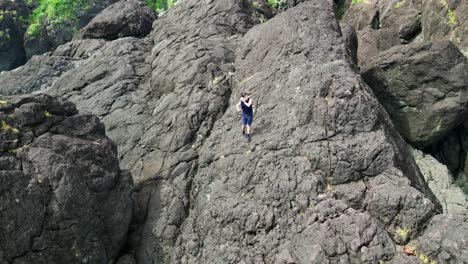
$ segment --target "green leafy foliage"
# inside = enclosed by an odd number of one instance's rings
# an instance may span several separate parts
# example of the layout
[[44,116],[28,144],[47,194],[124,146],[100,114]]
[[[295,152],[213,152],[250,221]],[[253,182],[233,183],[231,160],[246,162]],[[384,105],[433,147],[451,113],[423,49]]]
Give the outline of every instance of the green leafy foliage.
[[364,0],[352,0],[352,4],[358,4],[364,2]]
[[268,5],[269,3],[270,7],[277,9],[283,9],[283,10],[287,8],[287,1],[285,0],[268,0]]
[[175,4],[177,0],[146,0],[146,3],[150,6],[155,10],[157,11],[161,11],[166,10],[170,8]]
[[40,0],[37,7],[32,11],[30,18],[30,25],[28,29],[28,34],[33,35],[37,34],[41,26],[43,20],[46,18],[50,21],[51,24],[61,24],[67,22],[72,23],[76,21],[78,13],[84,11],[90,7],[89,0]]

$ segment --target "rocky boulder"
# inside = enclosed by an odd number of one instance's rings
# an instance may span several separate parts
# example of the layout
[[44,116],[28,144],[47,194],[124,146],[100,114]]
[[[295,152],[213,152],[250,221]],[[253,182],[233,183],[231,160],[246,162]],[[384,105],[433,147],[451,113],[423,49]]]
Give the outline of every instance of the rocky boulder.
[[463,119],[466,118],[468,99],[467,95],[468,79],[468,65],[466,59],[456,46],[448,41],[431,43],[413,44],[405,46],[397,46],[381,53],[372,59],[362,71],[362,75],[365,80],[372,88],[374,92],[391,117],[395,126],[403,137],[414,146],[423,148],[438,140],[462,123]]
[[81,30],[81,38],[101,38],[111,40],[123,37],[133,36],[136,37],[143,37],[150,33],[153,21],[155,20],[157,16],[154,10],[144,2],[140,0],[122,0],[108,7],[91,20],[88,25]]
[[397,0],[389,1],[368,0],[364,1],[358,1],[351,3],[342,19],[342,22],[350,24],[356,29],[359,40],[359,46],[358,55],[360,63],[365,65],[370,58],[376,55],[380,52],[388,49],[396,45],[406,44],[415,40],[421,31],[421,0],[411,1]]
[[0,0],[0,72],[13,69],[23,64],[26,60],[25,53],[22,43],[23,43],[23,36],[27,26],[26,23],[26,19],[29,13],[29,7],[21,0],[16,1],[4,0]]
[[441,203],[445,213],[452,214],[468,214],[468,201],[462,189],[456,185],[452,176],[447,167],[439,162],[433,157],[418,150],[413,150],[413,155],[417,164],[431,189]]
[[[391,260],[397,255],[393,241],[404,243],[418,234],[437,209],[437,202],[430,201],[432,196],[404,143],[393,128],[388,117],[370,90],[354,70],[333,11],[332,2],[306,1],[276,16],[266,23],[252,28],[243,38],[237,50],[234,76],[236,80],[230,99],[230,107],[216,123],[199,151],[198,169],[191,186],[191,207],[173,250],[171,261],[186,263],[220,262],[228,263],[365,263]],[[245,141],[238,126],[238,117],[234,108],[241,91],[249,91],[254,99],[256,111],[254,133],[251,144]],[[412,230],[402,234],[401,230]]]
[[2,97],[0,101],[0,177],[1,181],[0,206],[2,213],[0,220],[0,263],[108,263],[116,259],[126,240],[128,229],[132,214],[132,180],[128,173],[120,170],[115,145],[104,135],[104,127],[95,116],[88,114],[79,114],[74,105],[68,102],[43,95],[37,96]]

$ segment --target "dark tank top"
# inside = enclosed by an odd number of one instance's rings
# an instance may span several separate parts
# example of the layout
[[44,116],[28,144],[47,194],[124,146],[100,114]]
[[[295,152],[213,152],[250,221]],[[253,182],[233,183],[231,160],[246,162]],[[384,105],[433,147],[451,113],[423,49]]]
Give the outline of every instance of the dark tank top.
[[[253,115],[252,104],[249,108],[244,102],[241,101],[241,105],[242,111],[244,115],[252,116]],[[246,102],[249,103],[251,99],[249,97]]]

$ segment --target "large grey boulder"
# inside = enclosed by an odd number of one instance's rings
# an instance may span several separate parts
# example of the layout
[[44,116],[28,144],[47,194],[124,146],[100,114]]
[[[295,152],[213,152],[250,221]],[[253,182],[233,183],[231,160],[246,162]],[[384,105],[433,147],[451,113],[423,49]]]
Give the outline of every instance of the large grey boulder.
[[[404,243],[419,233],[424,225],[437,210],[437,202],[432,202],[430,193],[403,141],[394,130],[388,117],[372,93],[351,66],[352,61],[348,54],[335,19],[332,2],[307,1],[281,13],[266,23],[252,28],[241,41],[236,53],[235,74],[236,81],[230,100],[231,106],[217,122],[199,152],[198,171],[192,182],[190,211],[174,248],[171,261],[189,263],[373,263],[392,260],[396,254],[394,242]],[[254,135],[250,144],[241,135],[234,106],[237,102],[241,91],[249,91],[256,102]],[[412,230],[403,236],[401,230]]]
[[27,26],[25,18],[26,19],[30,12],[28,7],[23,0],[12,1],[8,0],[0,0],[0,72],[13,69],[23,64],[26,59],[25,52],[23,46],[23,36]]
[[453,214],[468,214],[468,200],[461,188],[455,184],[453,177],[447,167],[439,162],[433,157],[430,155],[414,149],[413,151],[413,155],[417,164],[431,189],[440,202],[444,210],[444,213]]
[[88,25],[81,30],[81,38],[101,38],[111,40],[123,37],[133,36],[136,37],[143,37],[150,33],[153,21],[155,20],[157,16],[154,10],[144,2],[141,0],[122,0],[108,7],[91,20]]
[[342,22],[350,24],[356,29],[359,41],[358,57],[361,64],[365,65],[369,59],[376,55],[380,52],[388,49],[396,45],[405,44],[414,41],[421,32],[421,10],[422,0],[409,1],[399,0],[377,1],[379,0],[367,0],[365,1],[358,1],[351,3],[342,19]]
[[95,116],[88,114],[79,114],[74,105],[68,102],[43,95],[37,96],[2,97],[0,102],[0,118],[2,126],[0,130],[0,174],[1,178],[0,207],[2,214],[0,221],[0,263],[108,263],[116,258],[125,243],[132,214],[132,181],[128,173],[120,170],[115,145],[104,135],[104,126]]
[[372,88],[374,92],[391,117],[395,126],[403,137],[415,147],[423,148],[437,141],[462,123],[463,119],[466,118],[468,98],[467,90],[468,84],[468,66],[466,58],[450,41],[433,42],[394,47],[381,53],[372,59],[367,66],[363,68],[362,75],[365,80]]

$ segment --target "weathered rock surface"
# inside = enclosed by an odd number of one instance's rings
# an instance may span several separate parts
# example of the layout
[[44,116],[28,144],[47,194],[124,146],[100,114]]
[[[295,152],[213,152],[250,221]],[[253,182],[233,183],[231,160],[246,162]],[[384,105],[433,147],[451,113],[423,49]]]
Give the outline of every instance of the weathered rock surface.
[[16,1],[4,0],[0,0],[0,72],[13,69],[20,65],[24,64],[25,60],[26,60],[25,53],[22,43],[23,43],[23,37],[26,27],[24,19],[28,16],[29,10],[26,4],[21,0]]
[[152,28],[152,24],[157,16],[154,10],[144,2],[140,0],[122,0],[106,8],[89,22],[88,25],[81,30],[81,38],[101,38],[111,40],[123,37],[127,37],[131,36],[136,37],[143,37],[149,34]]
[[444,1],[438,0],[424,0],[422,7],[421,21],[424,40],[436,41],[437,40],[451,40],[462,52],[468,58],[468,2],[464,1],[448,0]]
[[468,214],[468,201],[462,189],[456,185],[452,176],[447,167],[439,162],[433,157],[418,150],[413,150],[413,155],[417,164],[431,189],[440,202],[444,210],[444,213],[453,214]]
[[0,263],[107,263],[116,258],[125,242],[132,213],[132,181],[128,173],[119,169],[115,145],[104,135],[104,127],[95,116],[87,114],[79,114],[73,104],[44,95],[37,96],[3,97],[0,106],[0,117],[2,125],[0,132],[0,177],[1,181],[0,204],[2,215],[0,219]]
[[[260,25],[259,8],[242,0],[224,0],[210,1],[184,0],[156,20],[153,32],[146,39],[128,37],[110,41],[91,39],[74,40],[43,56],[38,56],[37,60],[67,62],[61,70],[51,67],[36,87],[29,81],[22,82],[23,92],[39,89],[45,93],[64,97],[76,104],[78,109],[96,114],[106,126],[107,134],[116,142],[122,167],[131,171],[136,182],[138,203],[128,244],[118,263],[377,263],[418,263],[417,257],[404,255],[400,246],[419,237],[430,219],[442,209],[425,182],[406,144],[393,127],[388,116],[370,90],[354,69],[352,56],[352,32],[340,29],[334,16],[332,2],[304,1]],[[236,104],[240,91],[251,91],[256,111],[253,142],[247,144],[240,133],[238,116],[230,106]],[[40,72],[29,63],[16,71],[0,75],[0,81],[19,82],[23,71]]]
[[348,55],[351,57],[353,64],[357,66],[358,64],[358,58],[357,54],[358,50],[358,40],[357,35],[354,28],[351,25],[343,23],[340,23],[340,26],[342,34],[343,39],[345,43],[345,47],[347,48]]
[[353,25],[357,32],[359,40],[359,44],[358,57],[361,64],[365,65],[369,59],[376,55],[380,52],[388,49],[396,45],[405,44],[411,42],[418,36],[421,31],[421,23],[420,19],[421,9],[421,0],[411,1],[407,1],[403,0],[399,1],[394,0],[390,1],[366,0],[355,3],[350,5],[342,19],[343,23],[347,23]]
[[[184,223],[173,254],[173,261],[185,263],[217,262],[230,263],[376,263],[380,260],[391,260],[395,254],[392,238],[401,244],[417,234],[422,224],[429,220],[436,207],[427,196],[410,185],[429,193],[403,143],[393,129],[388,118],[368,88],[350,66],[352,60],[347,54],[330,3],[307,1],[278,15],[266,23],[251,29],[243,39],[237,51],[235,77],[237,81],[231,97],[231,105],[235,104],[241,90],[250,92],[257,102],[253,143],[246,144],[240,134],[233,109],[229,109],[216,124],[200,151],[199,167],[192,184],[190,213]],[[414,230],[406,237],[399,237],[398,230],[404,227]],[[350,227],[349,232],[345,231],[344,226]]]
[[434,260],[438,263],[456,264],[461,263],[467,263],[468,259],[468,243],[466,237],[468,230],[468,220],[467,216],[455,215],[438,215],[432,219],[424,233],[416,242],[416,249],[421,260],[428,259],[429,261]]
[[467,60],[459,50],[449,41],[415,44],[395,47],[381,53],[372,59],[362,71],[363,78],[373,89],[376,95],[391,117],[395,126],[403,137],[414,146],[422,148],[434,143],[462,123],[463,119],[466,118],[468,98],[467,92],[468,82],[468,67]]

